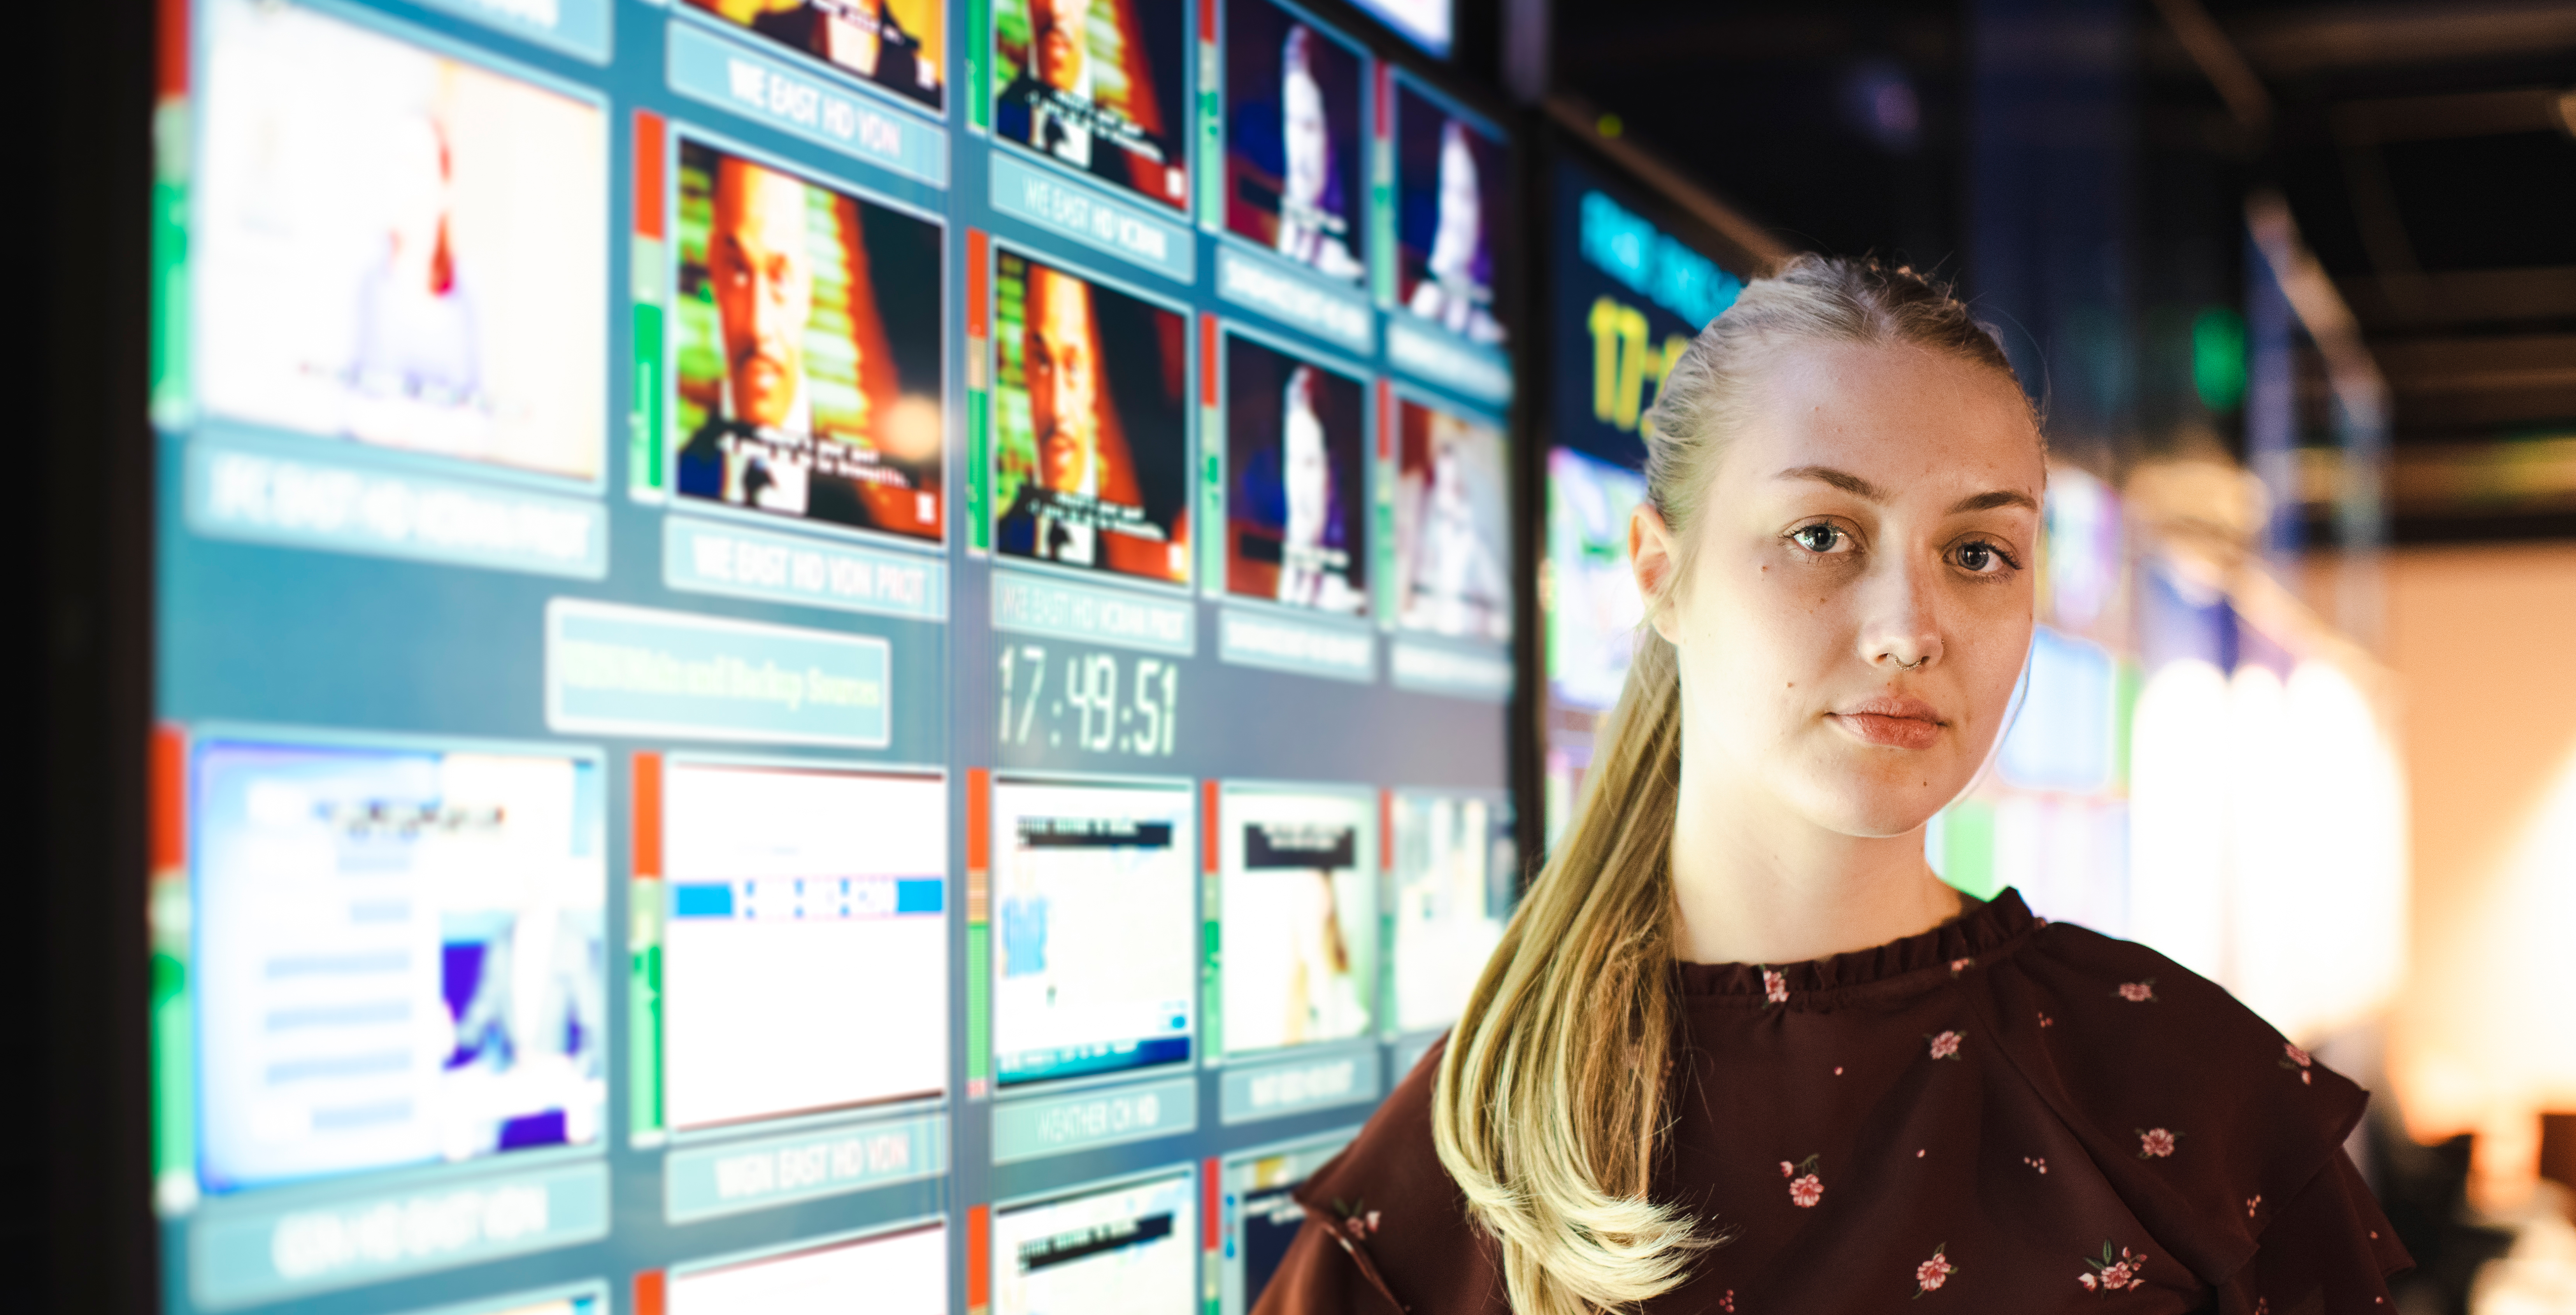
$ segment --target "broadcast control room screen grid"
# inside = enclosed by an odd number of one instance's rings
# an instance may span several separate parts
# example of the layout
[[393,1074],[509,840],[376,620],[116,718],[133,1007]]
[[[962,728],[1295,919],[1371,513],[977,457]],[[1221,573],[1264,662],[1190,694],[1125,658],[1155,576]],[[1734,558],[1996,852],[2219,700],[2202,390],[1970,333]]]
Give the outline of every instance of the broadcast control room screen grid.
[[174,50],[160,77],[151,406],[161,464],[153,769],[153,1160],[169,1312],[526,1315],[870,1309],[935,1312],[1248,1311],[1303,1214],[1293,1196],[1452,1021],[1510,914],[1521,869],[1506,759],[1514,670],[1512,332],[1504,307],[1514,139],[1423,59],[1282,0],[704,0],[487,5],[470,0],[188,0],[163,7]]

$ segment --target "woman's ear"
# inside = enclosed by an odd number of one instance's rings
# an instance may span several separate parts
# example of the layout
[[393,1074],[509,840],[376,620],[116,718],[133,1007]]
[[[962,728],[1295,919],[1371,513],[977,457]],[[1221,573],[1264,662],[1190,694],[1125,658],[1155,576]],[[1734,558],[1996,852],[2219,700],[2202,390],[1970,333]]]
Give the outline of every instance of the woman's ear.
[[1665,595],[1678,568],[1677,546],[1670,530],[1657,509],[1642,501],[1632,512],[1628,548],[1635,581],[1646,606],[1647,619],[1667,642],[1677,642]]

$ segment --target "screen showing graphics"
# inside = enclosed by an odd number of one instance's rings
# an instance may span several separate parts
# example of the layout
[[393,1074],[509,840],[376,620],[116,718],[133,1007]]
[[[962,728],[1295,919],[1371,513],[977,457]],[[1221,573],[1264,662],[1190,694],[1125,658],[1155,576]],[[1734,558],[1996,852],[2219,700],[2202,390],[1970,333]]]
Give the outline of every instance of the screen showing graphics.
[[945,104],[944,55],[945,10],[943,0],[684,0],[691,9],[822,61],[840,73],[888,90],[936,111]]
[[1226,1160],[1223,1165],[1222,1202],[1224,1229],[1221,1246],[1223,1315],[1246,1315],[1259,1300],[1305,1220],[1307,1211],[1292,1195],[1311,1174],[1347,1146],[1353,1132],[1347,1130],[1289,1145],[1266,1148]]
[[862,1307],[872,1315],[948,1315],[948,1228],[934,1225],[884,1236],[674,1273],[666,1279],[666,1315],[835,1315]]
[[1179,312],[1006,250],[996,253],[994,278],[996,546],[1003,554],[1179,584],[1188,582],[1188,320]]
[[1191,996],[1197,985],[1195,800],[1187,784],[1158,787],[1076,786],[1006,781],[995,784],[993,802],[997,945],[994,953],[993,1038],[998,1079],[1002,1085],[1184,1062],[1190,1057]]
[[1398,300],[1405,310],[1478,343],[1501,343],[1507,333],[1496,312],[1496,255],[1511,213],[1508,146],[1481,123],[1452,111],[1403,78],[1396,81],[1396,149]]
[[939,985],[947,980],[947,788],[942,777],[674,761],[664,771],[666,924],[663,955],[663,1102],[669,1127],[682,1129],[936,1095],[946,1084],[949,1030]]
[[607,350],[607,116],[599,104],[291,5],[211,0],[201,9],[204,47],[202,145],[190,255],[196,273],[194,363],[203,407],[237,421],[589,481],[602,476]]
[[936,541],[943,530],[943,235],[940,225],[714,146],[683,139],[678,148],[677,356],[678,490],[685,497],[787,517]]
[[1645,479],[1634,470],[1562,446],[1550,451],[1547,515],[1545,650],[1549,700],[1545,768],[1545,834],[1550,844],[1570,818],[1591,753],[1598,718],[1614,706],[1623,686],[1644,619],[1644,604],[1634,579],[1628,548],[1630,515],[1645,498]]
[[1224,1046],[1229,1054],[1362,1037],[1370,1032],[1378,985],[1376,800],[1365,793],[1275,791],[1229,787],[1222,801],[1221,977]]
[[1395,1026],[1398,1033],[1415,1034],[1443,1028],[1457,1020],[1476,981],[1500,939],[1513,907],[1519,865],[1510,810],[1498,797],[1398,792],[1392,801],[1395,854],[1393,927]]
[[1376,17],[1427,53],[1440,58],[1448,58],[1454,38],[1454,0],[1354,0],[1360,8]]
[[1225,222],[1227,230],[1333,280],[1359,284],[1367,270],[1361,219],[1366,196],[1362,163],[1364,85],[1360,55],[1324,30],[1271,0],[1225,0]]
[[1367,611],[1368,442],[1363,385],[1358,379],[1231,334],[1225,342],[1228,505],[1227,593],[1334,613],[1361,616]]
[[993,1224],[994,1304],[995,1315],[1193,1315],[1197,1307],[1198,1255],[1193,1178],[1184,1171],[1106,1190],[996,1211]]
[[1506,455],[1502,431],[1486,422],[1406,398],[1398,402],[1395,582],[1398,621],[1403,628],[1452,637],[1507,642],[1511,635],[1510,545]]
[[199,1188],[210,1195],[347,1171],[479,1158],[598,1140],[606,1105],[605,910],[602,774],[595,758],[542,749],[457,749],[245,736],[201,739],[191,753],[198,1035],[201,1039]]
[[1175,208],[1187,207],[1189,178],[1183,135],[1187,120],[1184,86],[1185,0],[997,0],[994,6],[994,131],[1001,138]]
[[1609,710],[1620,694],[1645,614],[1627,550],[1631,514],[1646,496],[1644,478],[1636,472],[1561,447],[1549,454],[1548,564],[1553,600],[1547,619],[1547,662],[1552,694],[1561,703],[1596,711]]
[[1693,337],[1735,300],[1743,278],[1657,225],[1626,192],[1570,160],[1559,160],[1554,180],[1552,249],[1548,266],[1554,289],[1553,376],[1562,381],[1552,413],[1555,441],[1617,465],[1638,468],[1644,456],[1640,426],[1666,375]]

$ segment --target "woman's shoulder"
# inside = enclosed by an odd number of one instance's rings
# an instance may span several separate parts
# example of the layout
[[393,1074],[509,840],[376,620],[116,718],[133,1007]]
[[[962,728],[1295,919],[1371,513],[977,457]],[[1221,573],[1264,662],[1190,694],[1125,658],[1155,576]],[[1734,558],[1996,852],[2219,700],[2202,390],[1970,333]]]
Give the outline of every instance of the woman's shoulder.
[[2079,1138],[2131,1208],[2204,1276],[2226,1276],[2254,1254],[2273,1212],[2340,1167],[2342,1144],[2363,1114],[2369,1094],[2314,1059],[2221,987],[2150,948],[2067,924],[2047,924],[1988,970],[1987,990],[1976,993],[2007,1061]]
[[[1345,1150],[1312,1173],[1294,1195],[1307,1214],[1306,1232],[1272,1284],[1283,1290],[1260,1303],[1264,1313],[1352,1308],[1300,1296],[1320,1290],[1375,1290],[1401,1309],[1416,1312],[1502,1312],[1508,1309],[1493,1241],[1469,1217],[1464,1197],[1440,1161],[1432,1136],[1432,1103],[1445,1037],[1401,1080]],[[1326,1273],[1298,1274],[1300,1266]]]

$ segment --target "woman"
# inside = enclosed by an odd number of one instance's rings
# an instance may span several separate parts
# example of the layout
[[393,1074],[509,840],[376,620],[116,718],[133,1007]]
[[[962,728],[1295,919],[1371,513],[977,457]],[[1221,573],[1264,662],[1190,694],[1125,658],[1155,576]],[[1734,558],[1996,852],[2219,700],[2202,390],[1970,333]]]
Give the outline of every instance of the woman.
[[1279,602],[1339,613],[1359,612],[1366,599],[1349,581],[1350,553],[1341,546],[1335,510],[1336,490],[1328,437],[1317,407],[1318,374],[1312,367],[1300,365],[1292,373],[1283,393],[1282,480],[1285,507],[1280,568],[1274,597]]
[[1323,90],[1314,68],[1317,36],[1302,24],[1292,26],[1282,48],[1281,116],[1285,170],[1274,246],[1279,253],[1333,279],[1357,282],[1365,271],[1351,249],[1347,220],[1342,212],[1330,124]]
[[1466,125],[1453,118],[1442,125],[1434,237],[1426,261],[1426,275],[1415,287],[1407,304],[1410,312],[1479,343],[1500,343],[1505,335],[1491,312],[1490,258],[1484,225],[1482,183]]
[[1263,1312],[1841,1312],[1947,1308],[1984,1312],[2388,1311],[2383,1276],[2409,1263],[2340,1147],[2366,1099],[2212,986],[2144,948],[2033,919],[2013,892],[1979,905],[1938,882],[1921,855],[1924,822],[1972,782],[2002,732],[2031,632],[2044,457],[2039,429],[2002,353],[1959,303],[1908,271],[1806,256],[1750,288],[1692,344],[1657,401],[1631,554],[1650,620],[1580,810],[1486,968],[1460,1021],[1347,1150],[1299,1191],[1310,1217],[1257,1309]]

